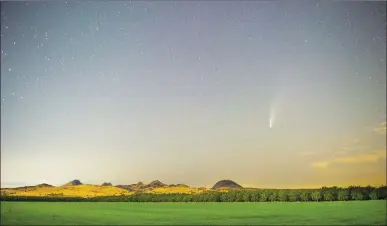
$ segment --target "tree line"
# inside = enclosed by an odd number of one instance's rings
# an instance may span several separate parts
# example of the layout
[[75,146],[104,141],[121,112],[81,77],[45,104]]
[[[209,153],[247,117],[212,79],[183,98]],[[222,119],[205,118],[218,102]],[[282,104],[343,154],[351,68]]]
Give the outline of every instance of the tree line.
[[387,186],[375,187],[369,186],[365,187],[355,186],[351,186],[347,188],[333,187],[323,187],[319,189],[243,189],[231,190],[227,192],[213,191],[208,191],[196,194],[183,194],[179,193],[167,194],[137,193],[132,195],[110,196],[88,197],[87,198],[79,197],[49,196],[11,196],[3,192],[0,197],[0,201],[33,201],[56,202],[298,202],[305,202],[314,201],[318,202],[325,201],[340,201],[363,200],[387,200]]

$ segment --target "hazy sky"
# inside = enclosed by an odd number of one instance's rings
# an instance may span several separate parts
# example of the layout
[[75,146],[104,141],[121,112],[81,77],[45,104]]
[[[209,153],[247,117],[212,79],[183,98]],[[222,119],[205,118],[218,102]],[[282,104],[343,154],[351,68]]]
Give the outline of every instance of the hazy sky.
[[360,184],[386,184],[386,2],[280,1],[219,1],[123,2],[99,1],[91,2],[1,2],[1,186],[31,185],[45,182],[55,185],[61,185],[73,179],[79,179],[84,183],[100,184],[105,181],[115,184],[148,183],[156,179],[166,183],[183,183],[193,186],[211,186],[221,179],[231,179],[244,186],[284,188]]

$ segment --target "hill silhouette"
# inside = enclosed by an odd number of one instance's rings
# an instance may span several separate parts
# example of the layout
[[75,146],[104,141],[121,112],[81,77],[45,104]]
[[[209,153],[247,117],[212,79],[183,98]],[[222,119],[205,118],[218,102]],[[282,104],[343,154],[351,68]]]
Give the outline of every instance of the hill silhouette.
[[167,185],[157,180],[154,181],[153,181],[147,185],[144,186],[144,188],[157,188],[164,187]]
[[132,186],[130,185],[115,185],[114,187],[120,188],[128,191],[133,191]]
[[244,187],[241,186],[235,182],[230,180],[223,180],[219,181],[211,188],[215,190],[222,189],[239,189]]
[[136,183],[138,184],[132,184],[130,185],[131,189],[135,190],[142,189],[144,188],[144,184],[141,182]]
[[52,185],[45,183],[40,184],[36,185],[36,187],[54,187]]
[[81,185],[83,184],[79,181],[81,180],[76,179],[74,180],[73,180],[65,184],[64,186],[70,186]]
[[148,184],[145,184],[141,182],[136,183],[138,184],[122,185],[116,185],[115,187],[121,188],[130,191],[142,191],[159,188],[168,187],[170,186],[163,183],[158,180],[155,180]]

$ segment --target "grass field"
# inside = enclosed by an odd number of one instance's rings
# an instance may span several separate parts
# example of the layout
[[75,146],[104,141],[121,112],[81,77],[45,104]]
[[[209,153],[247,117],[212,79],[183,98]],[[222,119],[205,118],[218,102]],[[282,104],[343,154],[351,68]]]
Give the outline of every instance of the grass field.
[[386,225],[386,200],[377,201],[324,202],[316,203],[232,203],[116,203],[112,203],[58,202],[1,202],[1,225],[45,225],[82,224],[99,225],[107,224],[111,225],[126,224],[147,224],[162,225],[181,224],[242,225],[251,224],[260,225],[277,224],[298,225]]

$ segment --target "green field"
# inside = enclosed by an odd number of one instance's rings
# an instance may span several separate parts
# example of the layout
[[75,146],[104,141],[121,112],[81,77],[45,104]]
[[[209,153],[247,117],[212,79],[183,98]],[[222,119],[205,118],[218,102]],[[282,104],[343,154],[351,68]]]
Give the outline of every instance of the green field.
[[174,224],[183,225],[181,224],[234,225],[260,225],[274,224],[299,225],[386,225],[386,200],[377,201],[324,202],[292,203],[220,203],[121,203],[114,202],[108,203],[98,202],[94,203],[80,202],[1,202],[1,225],[34,225],[87,224],[93,225],[144,224],[167,225]]

